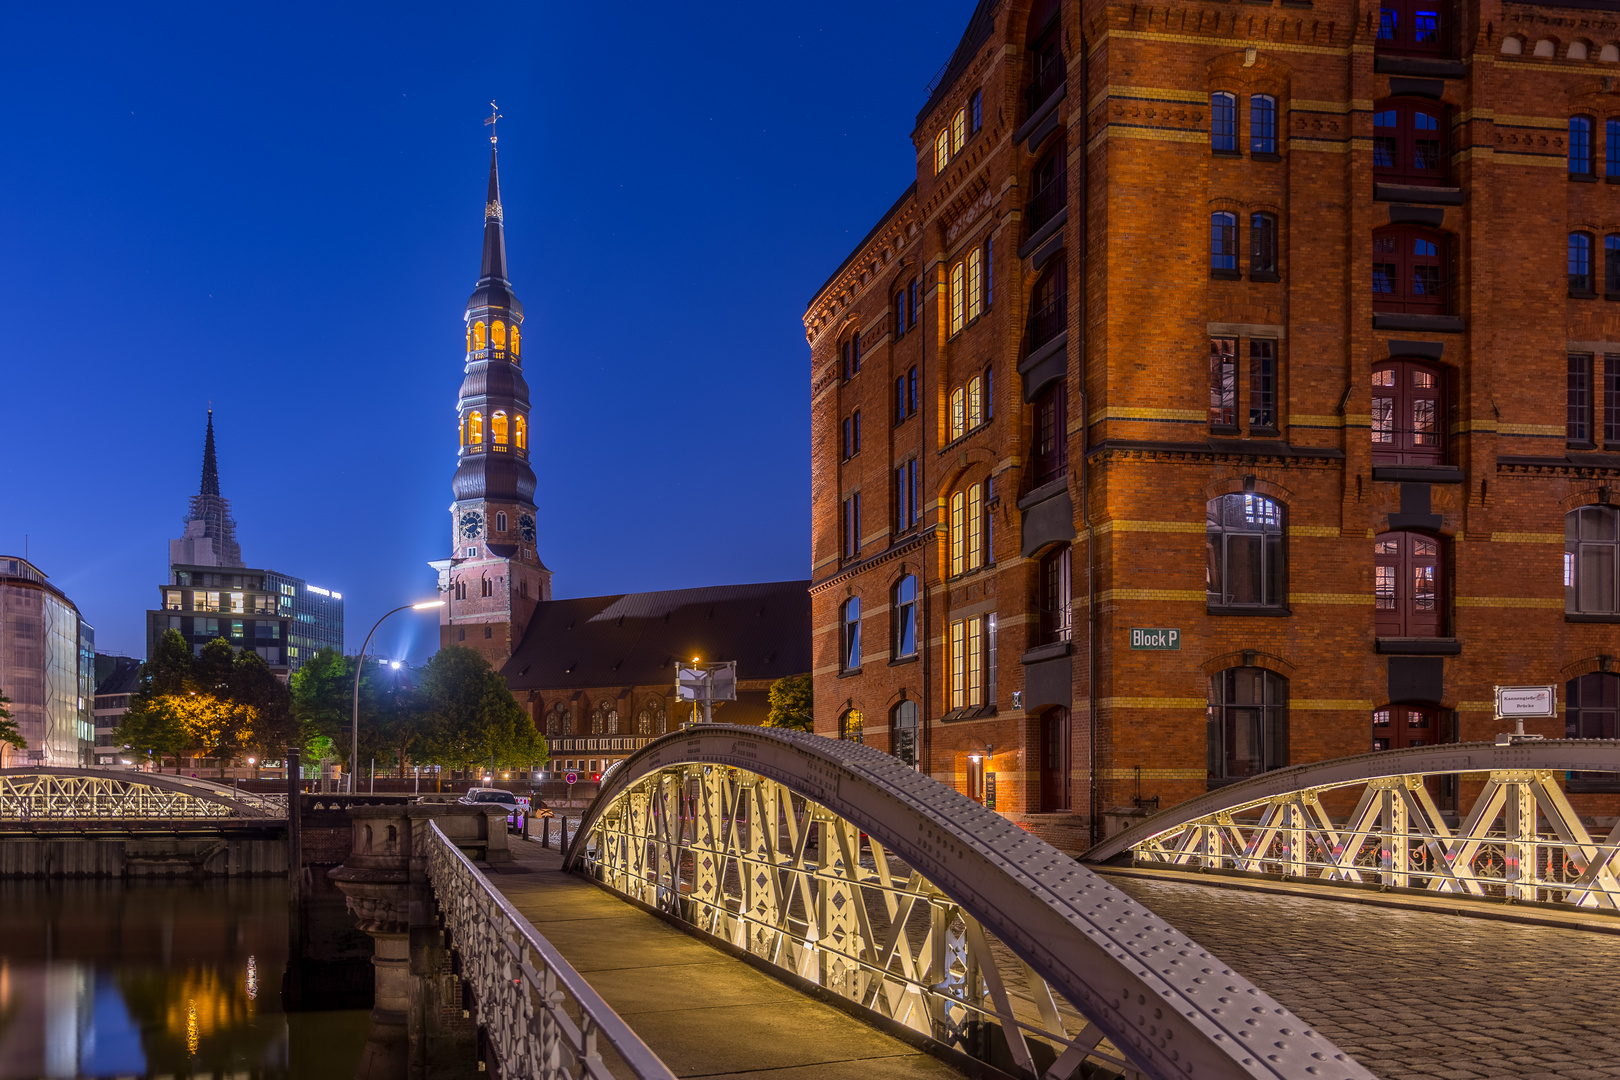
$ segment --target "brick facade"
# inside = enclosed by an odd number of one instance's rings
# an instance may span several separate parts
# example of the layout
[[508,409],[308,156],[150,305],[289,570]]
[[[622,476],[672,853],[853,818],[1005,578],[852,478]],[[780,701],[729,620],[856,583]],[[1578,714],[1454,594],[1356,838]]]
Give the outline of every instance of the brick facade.
[[[1491,739],[1495,684],[1556,684],[1612,669],[1620,646],[1614,614],[1565,614],[1565,514],[1617,502],[1620,432],[1604,443],[1603,356],[1620,373],[1620,310],[1603,297],[1603,238],[1620,230],[1620,190],[1607,182],[1607,119],[1620,116],[1620,13],[1598,0],[1552,5],[1456,0],[1428,33],[1424,6],[1393,1],[1395,40],[1379,41],[1380,11],[1331,0],[1129,6],[984,0],[916,127],[917,181],[812,300],[803,318],[812,359],[814,664],[818,731],[837,736],[857,713],[866,741],[892,750],[897,705],[919,710],[921,768],[981,797],[977,757],[995,777],[995,808],[1066,847],[1082,847],[1102,811],[1144,799],[1171,805],[1247,770],[1364,752],[1378,740]],[[1566,430],[1569,354],[1592,355],[1590,446]],[[895,657],[897,582],[919,575],[917,655]],[[1570,116],[1593,117],[1593,183],[1569,177]],[[955,700],[956,623],[971,643],[976,618],[985,667]],[[1568,233],[1592,234],[1593,296],[1571,294]],[[978,426],[958,422],[953,395],[980,378]],[[1131,648],[1133,629],[1177,630],[1177,649]],[[859,600],[860,664],[848,672],[845,614]],[[910,524],[905,464],[920,462],[921,520]],[[1237,574],[1261,544],[1275,544],[1276,569]],[[1612,795],[1576,794],[1583,813],[1614,813]],[[974,251],[991,286],[972,319]],[[1211,542],[1221,551],[1219,594],[1205,570]],[[983,520],[977,569],[972,554],[975,486]],[[1239,516],[1223,535],[1207,524],[1216,507]],[[1042,439],[1051,415],[1062,415],[1063,448]],[[1224,139],[1220,94],[1232,95],[1231,148]],[[917,370],[917,413],[896,410]],[[1245,695],[1264,686],[1277,704],[1252,710]],[[908,301],[913,277],[922,303],[913,329]],[[1562,736],[1564,716],[1527,729]],[[1219,693],[1242,706],[1212,714]],[[965,306],[952,278],[966,267]],[[860,410],[858,447],[845,428]]]

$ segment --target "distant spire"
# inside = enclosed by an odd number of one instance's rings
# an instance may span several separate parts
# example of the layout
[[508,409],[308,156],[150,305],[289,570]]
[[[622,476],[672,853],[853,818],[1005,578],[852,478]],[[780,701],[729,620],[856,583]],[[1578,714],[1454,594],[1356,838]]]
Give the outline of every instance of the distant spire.
[[212,411],[210,407],[208,414],[204,458],[200,494],[205,495],[219,496],[220,492],[214,431],[212,421]]
[[503,214],[500,197],[496,151],[492,144],[486,210],[486,218],[479,285],[498,282],[508,285],[503,225]]

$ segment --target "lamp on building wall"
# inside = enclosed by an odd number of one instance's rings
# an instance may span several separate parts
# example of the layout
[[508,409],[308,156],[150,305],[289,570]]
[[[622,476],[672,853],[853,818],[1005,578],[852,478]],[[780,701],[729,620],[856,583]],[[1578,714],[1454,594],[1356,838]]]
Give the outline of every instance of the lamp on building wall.
[[356,661],[352,703],[351,754],[347,780],[347,789],[350,794],[354,793],[354,780],[358,764],[358,696],[364,657],[369,643],[377,628],[391,615],[408,609],[419,611],[434,609],[444,606],[445,600],[434,600],[399,606],[379,618],[368,633]]

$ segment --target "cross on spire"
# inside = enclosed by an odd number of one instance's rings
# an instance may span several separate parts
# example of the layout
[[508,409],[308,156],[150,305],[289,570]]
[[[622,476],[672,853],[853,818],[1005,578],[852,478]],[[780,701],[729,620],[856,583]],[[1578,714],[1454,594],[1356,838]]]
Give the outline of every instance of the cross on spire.
[[497,105],[493,99],[490,103],[492,111],[490,117],[484,120],[484,124],[491,127],[491,131],[490,140],[493,146],[497,141],[495,125],[499,119],[503,118],[502,114],[499,114]]

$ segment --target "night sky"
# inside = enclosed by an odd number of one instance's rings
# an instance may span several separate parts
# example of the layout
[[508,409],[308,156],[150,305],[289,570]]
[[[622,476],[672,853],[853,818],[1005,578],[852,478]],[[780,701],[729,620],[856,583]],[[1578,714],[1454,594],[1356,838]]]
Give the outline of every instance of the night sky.
[[[525,313],[525,372],[531,388],[540,552],[562,597],[809,576],[809,365],[800,319],[809,298],[916,174],[910,132],[926,86],[958,42],[974,0],[838,0],[817,4],[627,4],[233,6],[19,5],[8,9],[0,51],[0,553],[27,552],[95,626],[99,651],[144,655],[144,617],[167,573],[167,548],[199,483],[206,408],[214,402],[222,492],[232,500],[244,559],[345,593],[349,650],[385,609],[436,594],[428,560],[447,556],[465,303],[477,276],[489,142],[481,120],[497,100],[509,268]],[[437,644],[431,617],[395,615],[372,648],[420,663]]]

